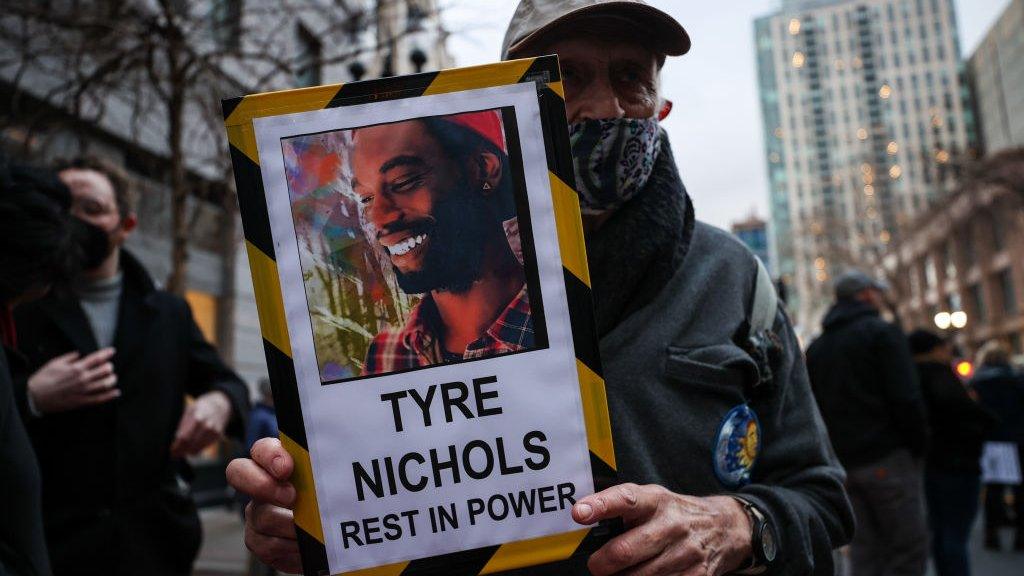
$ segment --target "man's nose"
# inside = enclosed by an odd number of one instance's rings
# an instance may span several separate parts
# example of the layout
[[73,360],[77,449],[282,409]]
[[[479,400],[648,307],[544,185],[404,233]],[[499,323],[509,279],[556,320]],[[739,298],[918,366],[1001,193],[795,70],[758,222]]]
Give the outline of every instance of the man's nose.
[[386,191],[382,191],[374,197],[365,216],[370,223],[379,231],[383,232],[387,226],[400,219],[400,214],[394,201],[390,194]]
[[580,101],[578,109],[572,121],[577,122],[587,120],[592,120],[621,118],[625,116],[625,111],[622,106],[617,95],[607,78],[595,82],[576,96]]

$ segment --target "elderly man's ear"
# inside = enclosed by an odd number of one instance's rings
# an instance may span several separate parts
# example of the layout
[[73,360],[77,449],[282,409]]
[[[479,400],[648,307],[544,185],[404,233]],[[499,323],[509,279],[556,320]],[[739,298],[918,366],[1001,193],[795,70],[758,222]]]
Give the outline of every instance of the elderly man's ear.
[[496,154],[486,151],[481,151],[474,156],[474,160],[470,164],[469,177],[469,181],[479,186],[480,190],[486,195],[490,195],[499,185],[502,173],[502,161]]

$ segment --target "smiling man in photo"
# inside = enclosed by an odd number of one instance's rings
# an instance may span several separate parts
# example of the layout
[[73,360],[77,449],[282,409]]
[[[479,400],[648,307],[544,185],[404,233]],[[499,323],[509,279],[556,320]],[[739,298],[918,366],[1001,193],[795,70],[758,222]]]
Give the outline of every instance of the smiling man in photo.
[[402,327],[381,332],[371,342],[362,373],[379,374],[466,359],[486,357],[528,349],[534,345],[534,329],[523,265],[505,231],[514,229],[516,210],[500,113],[495,110],[440,117],[433,117],[356,129],[353,138],[352,161],[353,186],[371,242],[376,242],[390,260],[400,289],[407,294],[424,294]]

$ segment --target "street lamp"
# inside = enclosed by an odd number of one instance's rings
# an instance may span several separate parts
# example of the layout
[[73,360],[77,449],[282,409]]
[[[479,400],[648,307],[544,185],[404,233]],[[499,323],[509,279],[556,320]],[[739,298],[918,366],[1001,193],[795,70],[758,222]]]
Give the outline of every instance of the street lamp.
[[941,330],[946,330],[951,327],[954,329],[961,329],[966,326],[968,319],[966,312],[961,310],[952,312],[944,311],[940,311],[935,315],[933,320],[936,326]]
[[962,311],[955,311],[950,314],[950,322],[953,328],[957,329],[961,329],[965,327],[967,323],[967,316],[966,312]]

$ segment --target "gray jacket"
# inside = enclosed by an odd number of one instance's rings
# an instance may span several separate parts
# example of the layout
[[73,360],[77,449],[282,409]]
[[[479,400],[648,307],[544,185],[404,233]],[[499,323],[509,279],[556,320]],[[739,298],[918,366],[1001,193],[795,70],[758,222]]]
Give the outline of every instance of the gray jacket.
[[[708,495],[736,492],[751,501],[770,518],[779,537],[779,562],[772,574],[833,574],[831,550],[851,540],[853,527],[852,511],[843,487],[845,476],[832,451],[829,439],[813,397],[798,342],[784,313],[778,309],[773,330],[779,351],[771,363],[772,385],[753,387],[760,374],[752,356],[734,341],[750,316],[757,273],[756,259],[736,238],[720,230],[697,221],[684,263],[656,298],[624,320],[600,341],[620,480],[661,485],[679,494]],[[757,415],[761,429],[758,454],[751,471],[751,483],[737,488],[722,483],[715,471],[716,440],[722,420],[732,408],[746,401]]]

